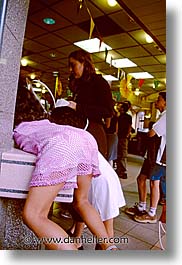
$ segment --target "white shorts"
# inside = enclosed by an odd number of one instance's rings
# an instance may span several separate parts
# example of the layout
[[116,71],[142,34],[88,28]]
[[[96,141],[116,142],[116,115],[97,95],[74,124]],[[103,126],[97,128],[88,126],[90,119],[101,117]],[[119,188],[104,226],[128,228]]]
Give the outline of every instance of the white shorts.
[[102,221],[104,221],[115,217],[119,215],[119,208],[125,206],[126,204],[121,185],[118,176],[114,170],[108,162],[102,155],[99,151],[99,168],[101,172],[100,176],[92,179],[92,184],[89,191],[89,200],[90,202],[100,214]]

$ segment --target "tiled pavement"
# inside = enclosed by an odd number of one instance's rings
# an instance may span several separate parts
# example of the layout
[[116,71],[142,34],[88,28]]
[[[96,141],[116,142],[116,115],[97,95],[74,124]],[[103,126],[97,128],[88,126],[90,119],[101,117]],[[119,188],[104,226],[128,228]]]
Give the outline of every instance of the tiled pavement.
[[[117,244],[118,247],[123,250],[162,250],[161,245],[159,241],[159,221],[155,224],[144,224],[138,223],[132,219],[132,217],[124,213],[124,207],[120,209],[120,215],[114,219],[114,231],[116,240],[120,237],[122,238],[121,243]],[[142,164],[143,159],[137,156],[129,155],[128,160],[128,180],[120,179],[120,180],[126,200],[127,206],[132,206],[136,202],[138,202],[138,195],[137,191],[136,178]],[[53,214],[53,220],[67,230],[71,225],[73,220],[66,218],[60,217],[59,213],[60,211],[59,204],[55,204]],[[83,243],[84,250],[94,250],[95,245],[92,243],[87,244]],[[165,249],[166,247],[166,235],[161,229],[162,240],[162,244]],[[85,228],[83,237],[93,237],[88,228]],[[160,217],[162,210],[162,206],[158,205],[157,216]],[[149,195],[148,193],[147,204],[149,206]],[[166,230],[166,223],[162,225]],[[148,190],[149,193],[149,187]]]

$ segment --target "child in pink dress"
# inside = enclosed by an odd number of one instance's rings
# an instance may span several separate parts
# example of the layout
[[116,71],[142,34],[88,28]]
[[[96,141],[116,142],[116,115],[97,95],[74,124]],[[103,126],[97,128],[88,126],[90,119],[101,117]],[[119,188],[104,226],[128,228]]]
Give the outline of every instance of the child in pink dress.
[[[23,220],[42,242],[46,245],[48,249],[57,250],[78,250],[73,241],[67,242],[68,235],[61,227],[48,218],[48,214],[53,201],[60,190],[74,187],[74,204],[75,208],[78,212],[93,234],[103,241],[101,245],[103,250],[116,250],[117,248],[107,241],[108,235],[103,223],[99,215],[93,206],[88,202],[88,194],[91,183],[92,177],[99,177],[100,172],[98,162],[98,148],[95,140],[91,134],[83,130],[69,126],[55,124],[47,119],[43,119],[37,120],[37,113],[32,111],[35,105],[31,105],[29,92],[25,90],[23,100],[19,92],[17,103],[15,115],[15,127],[13,136],[16,143],[22,150],[35,154],[37,157],[35,169],[31,179],[29,192],[26,200],[23,212]],[[31,108],[30,112],[24,110],[25,105]],[[28,93],[28,101],[26,101],[25,93]]]
[[[91,174],[94,176],[99,176],[100,172],[98,166],[98,150],[96,142],[93,136],[89,133],[83,130],[69,126],[63,126],[52,123],[49,120],[45,119],[43,120],[28,122],[24,122],[15,128],[14,133],[14,139],[21,149],[37,156],[36,166],[31,179],[30,186],[40,186],[55,185],[60,183],[64,183],[63,189],[77,188],[77,180],[74,176]],[[70,179],[74,179],[71,182]]]

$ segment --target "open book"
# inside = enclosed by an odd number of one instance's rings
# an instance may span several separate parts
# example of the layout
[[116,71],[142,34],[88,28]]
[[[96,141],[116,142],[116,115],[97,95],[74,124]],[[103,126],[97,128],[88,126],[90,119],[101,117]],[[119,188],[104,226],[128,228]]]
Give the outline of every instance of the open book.
[[56,102],[55,107],[59,107],[68,106],[69,105],[69,101],[66,100],[62,98],[60,100],[59,98]]

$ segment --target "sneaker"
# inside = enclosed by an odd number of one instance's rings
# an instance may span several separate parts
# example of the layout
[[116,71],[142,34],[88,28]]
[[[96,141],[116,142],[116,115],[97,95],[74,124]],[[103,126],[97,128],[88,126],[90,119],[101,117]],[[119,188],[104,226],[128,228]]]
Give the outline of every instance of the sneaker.
[[122,171],[121,170],[117,168],[116,170],[115,170],[119,178],[126,179],[127,179],[127,173]]
[[151,216],[147,213],[143,215],[136,215],[134,216],[134,220],[141,223],[149,223],[153,224],[157,222],[157,215]]
[[125,173],[117,175],[120,177],[118,178],[127,179],[128,178],[127,173]]
[[125,213],[130,215],[134,215],[132,216],[137,215],[142,215],[147,213],[145,210],[141,211],[138,209],[138,203],[135,203],[135,205],[133,207],[125,208]]
[[116,172],[119,178],[126,179],[128,178],[127,173],[125,173],[121,172],[116,169]]
[[166,200],[167,199],[163,198],[159,201],[159,205],[165,205],[166,204]]

